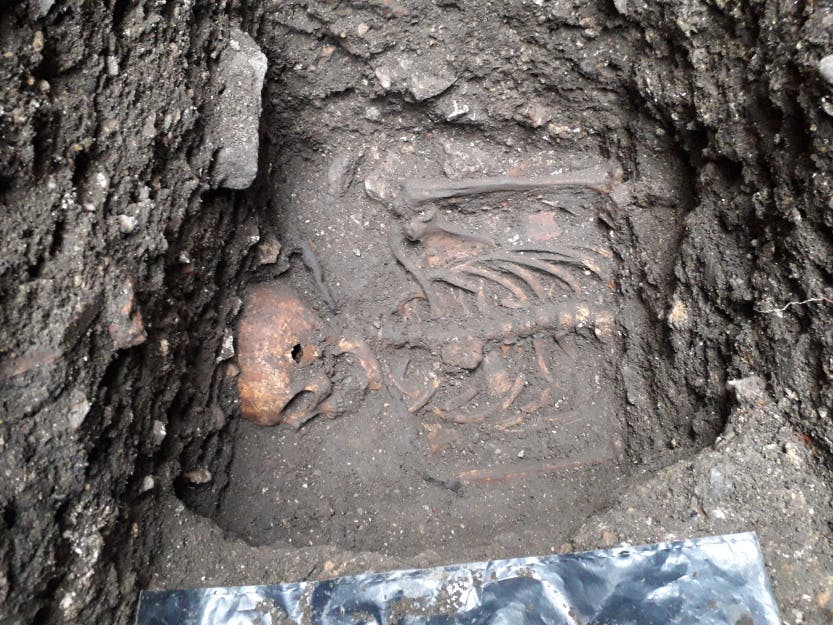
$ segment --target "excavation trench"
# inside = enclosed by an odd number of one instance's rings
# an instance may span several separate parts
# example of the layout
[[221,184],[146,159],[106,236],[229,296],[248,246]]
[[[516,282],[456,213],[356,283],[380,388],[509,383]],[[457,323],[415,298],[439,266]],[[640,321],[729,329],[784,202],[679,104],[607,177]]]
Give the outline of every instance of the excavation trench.
[[[151,2],[109,3],[1,2],[0,167],[0,623],[131,622],[137,591],[149,587],[254,584],[752,529],[759,530],[779,601],[809,623],[828,623],[831,612],[829,459],[833,450],[831,336],[831,89],[817,61],[831,51],[831,14],[818,3],[574,2]],[[259,124],[259,153],[244,130]]]
[[[467,58],[466,44],[447,43],[419,54],[410,49],[357,58],[350,48],[296,32],[289,17],[278,16],[259,32],[272,68],[266,88],[261,163],[266,170],[253,189],[238,197],[241,213],[257,215],[260,240],[239,289],[243,304],[234,325],[236,354],[224,368],[243,414],[209,483],[182,479],[178,493],[193,508],[251,545],[330,546],[410,558],[431,549],[453,561],[558,550],[587,518],[609,506],[630,482],[631,466],[663,464],[712,442],[723,426],[722,390],[704,400],[685,385],[685,374],[656,352],[667,340],[669,320],[646,304],[646,294],[661,298],[681,249],[684,216],[697,204],[696,172],[684,148],[626,92],[615,93],[577,75],[582,105],[565,96],[525,98],[541,80],[509,61],[484,86],[477,77],[476,59],[450,64],[446,57]],[[516,119],[480,121],[492,101],[515,110]],[[507,49],[526,45],[495,22],[483,21]],[[587,39],[595,54],[627,44],[613,32],[603,41]],[[366,87],[344,90],[343,82],[372,71]],[[672,325],[687,323],[685,307],[670,311]],[[727,373],[715,372],[707,385],[720,390]],[[404,28],[417,42],[423,33],[414,26]],[[464,27],[461,14],[443,32]]]

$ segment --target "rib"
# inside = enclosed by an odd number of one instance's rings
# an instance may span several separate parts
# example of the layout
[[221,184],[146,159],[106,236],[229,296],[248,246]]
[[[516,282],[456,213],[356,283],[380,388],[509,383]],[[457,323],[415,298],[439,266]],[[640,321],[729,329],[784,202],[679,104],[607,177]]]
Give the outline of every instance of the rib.
[[412,414],[417,412],[423,408],[431,399],[440,385],[440,380],[436,377],[433,381],[432,386],[428,389],[420,396],[415,399],[415,403],[408,408],[408,412]]
[[442,419],[458,425],[473,424],[483,423],[491,413],[491,411],[485,411],[471,415],[450,415],[436,409],[435,408],[434,414]]
[[442,406],[437,409],[443,412],[449,412],[460,408],[475,398],[480,391],[476,388],[471,388],[455,398],[452,398]]
[[476,287],[452,275],[448,272],[434,272],[427,275],[429,279],[434,282],[443,282],[449,285],[468,292],[475,294],[480,290]]
[[468,265],[464,265],[457,269],[464,273],[480,277],[493,282],[509,290],[518,300],[523,301],[529,300],[527,294],[511,280],[490,269],[481,267],[475,267]]
[[514,402],[520,394],[524,387],[526,380],[524,374],[519,374],[516,378],[511,388],[507,397],[501,405],[501,411],[506,411]]
[[573,277],[567,273],[540,260],[528,258],[521,256],[513,256],[506,254],[494,254],[483,257],[481,260],[486,261],[496,261],[512,263],[532,268],[544,273],[546,273],[567,285],[576,293],[580,292],[580,287]]
[[549,403],[551,396],[551,392],[549,388],[544,388],[537,400],[533,400],[521,407],[521,411],[528,414],[536,412]]
[[518,415],[518,416],[510,418],[496,425],[496,429],[503,431],[506,431],[512,428],[523,424],[524,418],[522,415]]
[[527,285],[539,299],[546,299],[546,292],[540,282],[535,278],[534,274],[523,267],[518,266],[516,263],[509,263],[508,260],[506,264],[499,266],[499,270],[515,275]]
[[553,383],[554,379],[546,361],[546,352],[544,340],[542,337],[535,336],[532,340],[533,348],[535,352],[537,363],[542,375],[547,382]]
[[436,315],[440,314],[441,307],[433,290],[423,274],[406,256],[399,244],[398,238],[395,233],[391,233],[390,240],[390,248],[395,258],[407,272],[409,272],[422,290],[428,303],[432,314]]

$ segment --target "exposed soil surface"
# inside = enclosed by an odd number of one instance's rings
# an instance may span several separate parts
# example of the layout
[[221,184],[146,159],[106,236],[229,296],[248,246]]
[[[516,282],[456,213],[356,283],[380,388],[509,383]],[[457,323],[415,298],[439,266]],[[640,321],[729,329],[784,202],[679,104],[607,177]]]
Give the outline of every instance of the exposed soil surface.
[[[617,32],[599,36],[587,15],[584,27],[552,35],[548,47],[531,40],[531,33],[480,6],[423,8],[424,19],[386,19],[374,9],[335,11],[345,35],[340,46],[301,31],[310,14],[271,15],[265,39],[270,55],[282,61],[277,120],[266,117],[273,170],[251,200],[272,214],[283,252],[275,267],[262,267],[246,300],[237,334],[244,413],[249,395],[276,384],[273,361],[283,353],[284,384],[298,394],[284,412],[276,399],[250,407],[250,417],[284,423],[275,430],[244,424],[238,429],[234,456],[216,517],[221,526],[256,544],[283,542],[299,545],[337,544],[347,548],[409,556],[433,547],[455,559],[490,557],[495,541],[516,550],[549,551],[564,543],[584,518],[610,503],[624,481],[626,397],[620,379],[624,332],[646,336],[651,330],[623,304],[623,268],[634,264],[626,214],[635,217],[652,236],[641,246],[646,258],[661,258],[671,245],[689,191],[680,161],[652,156],[654,145],[634,147],[620,131],[638,117],[621,98],[578,74],[556,80],[543,69],[555,63],[547,48],[563,46],[565,62],[587,62],[612,74],[625,41]],[[264,335],[262,327],[294,322],[272,312],[296,296],[311,306],[296,313],[320,329],[282,343]],[[637,200],[654,179],[662,199],[648,208]],[[302,248],[314,252],[321,267],[322,284],[304,264]],[[625,176],[620,164],[644,153],[640,169]],[[326,338],[362,346],[365,351],[326,347]],[[487,42],[499,52],[496,59],[477,56]],[[580,93],[580,97],[546,97],[555,91]],[[309,109],[310,89],[320,105]],[[545,22],[531,32],[550,32]]]
[[828,624],[833,616],[830,398],[833,387],[831,165],[833,74],[820,59],[833,51],[833,11],[823,3],[617,2],[528,1],[196,2],[189,0],[82,3],[0,0],[0,623],[128,623],[140,588],[271,582],[757,529],[786,624]]

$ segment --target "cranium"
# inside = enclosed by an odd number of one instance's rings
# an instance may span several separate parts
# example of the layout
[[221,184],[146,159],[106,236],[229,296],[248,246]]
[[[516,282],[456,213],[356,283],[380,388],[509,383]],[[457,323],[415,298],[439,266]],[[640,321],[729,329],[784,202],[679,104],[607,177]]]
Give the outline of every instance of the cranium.
[[321,411],[321,403],[330,395],[331,385],[321,353],[323,340],[321,319],[290,288],[273,283],[257,284],[250,290],[238,330],[238,358],[241,371],[238,382],[243,417],[263,425],[274,425],[284,422],[297,428]]
[[381,388],[379,365],[367,345],[361,340],[336,334],[325,336],[323,323],[316,313],[289,287],[276,283],[262,283],[251,288],[238,329],[238,359],[241,371],[237,381],[243,417],[260,424],[269,426],[284,423],[298,428],[316,415],[335,416],[341,412],[339,394],[335,392],[330,381],[333,359],[345,353],[351,353],[365,373],[364,380],[351,389],[336,389],[342,392],[373,390]]

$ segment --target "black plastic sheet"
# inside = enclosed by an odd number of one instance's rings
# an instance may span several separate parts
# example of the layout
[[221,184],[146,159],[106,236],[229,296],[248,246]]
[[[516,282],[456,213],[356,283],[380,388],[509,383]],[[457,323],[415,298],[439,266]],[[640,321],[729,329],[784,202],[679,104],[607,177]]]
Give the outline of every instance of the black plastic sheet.
[[326,581],[273,585],[141,592],[136,625],[345,625],[349,624],[520,625],[781,625],[755,534],[746,533],[576,554],[489,561],[437,568],[345,577]]

